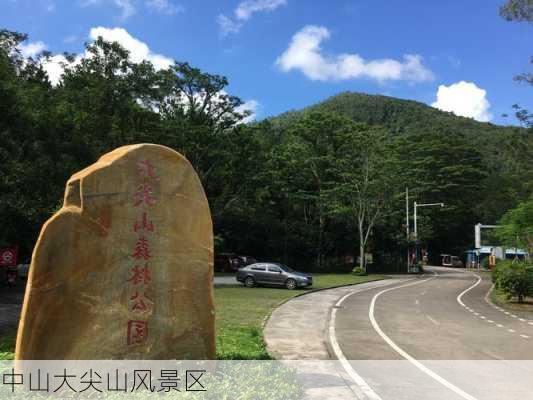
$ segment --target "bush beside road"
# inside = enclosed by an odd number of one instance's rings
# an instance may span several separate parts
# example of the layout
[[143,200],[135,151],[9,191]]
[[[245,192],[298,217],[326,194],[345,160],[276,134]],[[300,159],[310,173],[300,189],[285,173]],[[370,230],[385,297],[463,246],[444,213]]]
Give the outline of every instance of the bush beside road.
[[492,279],[495,285],[495,288],[506,295],[508,300],[516,299],[518,303],[523,303],[527,297],[533,297],[533,266],[523,262],[519,262],[503,261],[496,266],[492,273]]

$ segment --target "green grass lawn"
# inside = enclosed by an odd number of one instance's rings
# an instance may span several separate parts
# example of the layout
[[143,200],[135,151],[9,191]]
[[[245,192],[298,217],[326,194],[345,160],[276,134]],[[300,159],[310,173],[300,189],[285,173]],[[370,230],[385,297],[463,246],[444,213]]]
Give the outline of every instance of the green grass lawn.
[[16,334],[17,333],[13,332],[4,336],[0,336],[0,360],[11,360],[14,358],[14,354]]
[[[221,286],[215,287],[216,323],[217,359],[269,359],[270,357],[265,348],[262,336],[262,327],[265,319],[275,307],[285,300],[315,290],[344,285],[361,283],[385,278],[379,275],[359,276],[348,274],[320,274],[314,276],[314,284],[312,289],[302,289],[292,290],[273,288],[245,288],[241,286]],[[13,359],[15,343],[15,332],[0,337],[0,360]]]
[[495,288],[491,294],[491,298],[492,302],[510,311],[515,311],[528,312],[533,315],[533,298],[529,297],[526,298],[523,303],[518,303],[516,299],[508,299],[505,293]]
[[265,319],[275,307],[285,300],[298,295],[315,290],[350,284],[356,284],[374,280],[383,279],[381,275],[356,276],[349,274],[322,274],[314,276],[314,284],[312,289],[303,289],[290,291],[286,289],[270,288],[245,288],[241,286],[223,286],[215,287],[217,358],[222,359],[269,359],[270,357],[265,348],[262,336],[262,326]]

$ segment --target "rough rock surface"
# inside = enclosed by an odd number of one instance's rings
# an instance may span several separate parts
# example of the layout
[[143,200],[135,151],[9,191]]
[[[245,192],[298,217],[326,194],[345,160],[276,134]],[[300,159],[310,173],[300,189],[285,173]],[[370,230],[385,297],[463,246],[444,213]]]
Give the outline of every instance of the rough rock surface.
[[122,147],[104,155],[96,163],[73,175],[67,183],[63,207],[44,224],[34,250],[17,338],[16,359],[93,359],[215,359],[215,347],[213,289],[213,238],[211,217],[206,197],[197,175],[188,161],[178,153],[166,147],[152,144],[141,144]]

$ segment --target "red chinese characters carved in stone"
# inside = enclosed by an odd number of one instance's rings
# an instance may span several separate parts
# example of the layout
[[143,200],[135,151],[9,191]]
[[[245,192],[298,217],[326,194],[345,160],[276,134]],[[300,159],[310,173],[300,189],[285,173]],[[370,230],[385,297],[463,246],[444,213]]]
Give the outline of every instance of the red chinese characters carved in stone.
[[131,269],[132,276],[128,279],[128,282],[132,282],[135,286],[141,283],[146,285],[150,283],[151,281],[151,272],[147,265],[143,266],[142,268],[137,265]]
[[132,311],[141,313],[152,310],[153,304],[152,300],[147,296],[144,293],[136,291],[134,295],[129,299],[132,303]]
[[139,175],[142,179],[146,179],[159,180],[159,179],[156,175],[155,167],[153,166],[149,160],[142,160],[137,164],[138,166],[138,171]]
[[128,323],[127,341],[128,345],[132,345],[141,344],[145,343],[148,337],[148,326],[147,322],[143,321],[130,320]]
[[156,199],[153,196],[153,190],[152,186],[146,183],[142,183],[144,184],[139,185],[134,195],[134,206],[136,207],[142,204],[150,206],[154,205],[156,203]]
[[132,254],[132,257],[138,260],[142,259],[147,260],[151,259],[150,249],[148,241],[144,236],[140,236],[136,242],[134,250]]
[[153,232],[154,228],[152,221],[148,220],[147,213],[143,211],[142,220],[140,221],[136,221],[134,225],[134,231],[136,232],[140,231],[147,232]]

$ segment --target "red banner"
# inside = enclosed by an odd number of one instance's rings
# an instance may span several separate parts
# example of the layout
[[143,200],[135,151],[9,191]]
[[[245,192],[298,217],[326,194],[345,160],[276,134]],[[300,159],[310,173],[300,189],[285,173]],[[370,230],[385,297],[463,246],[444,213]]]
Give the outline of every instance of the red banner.
[[9,266],[16,266],[17,264],[18,249],[15,245],[15,247],[5,248],[1,248],[0,251],[0,266],[8,267]]

